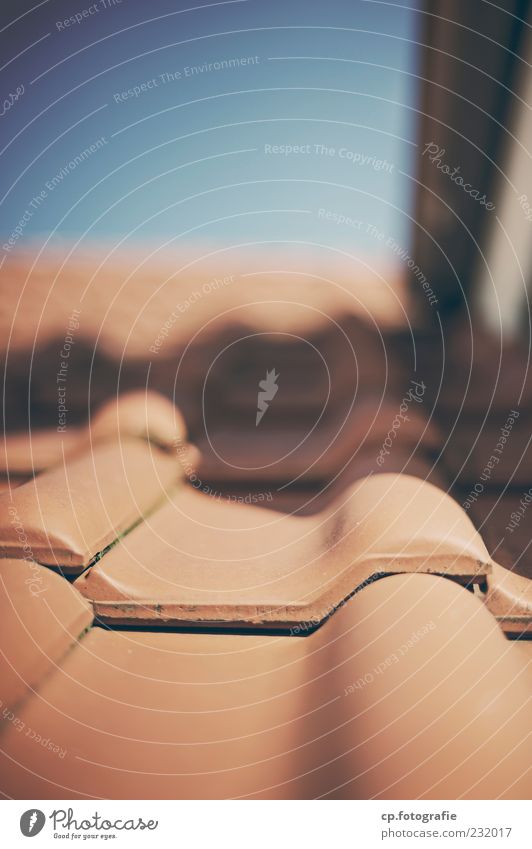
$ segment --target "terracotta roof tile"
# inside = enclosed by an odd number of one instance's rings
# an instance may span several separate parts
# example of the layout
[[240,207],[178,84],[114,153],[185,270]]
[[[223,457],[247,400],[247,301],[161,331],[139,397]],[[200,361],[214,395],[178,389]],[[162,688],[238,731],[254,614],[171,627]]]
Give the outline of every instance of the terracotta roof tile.
[[494,562],[491,572],[486,579],[487,588],[484,600],[487,607],[507,634],[520,635],[532,635],[532,581]]
[[92,622],[92,609],[72,585],[53,572],[31,561],[3,559],[0,564],[0,699],[3,708],[12,708],[41,683],[42,679],[60,663],[71,646]]
[[124,435],[133,436],[146,441],[168,452],[175,452],[176,444],[186,443],[187,435],[186,426],[180,411],[167,399],[155,392],[138,390],[118,395],[115,399],[108,402],[94,414],[87,429],[87,439],[94,442]]
[[175,458],[140,440],[124,438],[95,446],[90,452],[44,472],[11,492],[0,494],[0,551],[3,556],[16,557],[29,551],[31,557],[39,562],[59,567],[66,572],[80,572],[98,554],[160,502],[166,489],[176,482],[180,475],[180,468]]
[[183,487],[167,504],[137,528],[77,581],[80,591],[93,601],[97,616],[104,621],[139,624],[223,624],[290,628],[303,619],[320,623],[354,590],[374,575],[416,570],[451,575],[465,581],[482,579],[489,570],[490,560],[487,551],[467,516],[446,493],[423,481],[405,476],[382,475],[359,481],[323,513],[305,517],[278,514],[257,506],[234,504]]
[[152,798],[317,798],[528,798],[530,793],[529,760],[525,739],[530,732],[529,687],[522,657],[504,640],[493,620],[470,594],[448,581],[424,574],[384,578],[355,596],[320,629],[306,638],[197,634],[109,632],[97,628],[90,632],[17,714],[18,720],[56,748],[56,753],[9,726],[1,737],[3,790],[13,797],[50,798],[146,798],[147,787]]
[[27,475],[25,476],[18,475],[14,476],[6,476],[0,475],[0,492],[8,491],[15,488],[23,483],[25,483],[32,477]]
[[4,441],[4,449],[0,454],[0,471],[9,476],[32,475],[59,463],[66,457],[73,457],[87,452],[91,445],[121,436],[130,436],[145,440],[166,451],[175,451],[177,444],[187,449],[187,431],[182,415],[168,399],[155,392],[139,390],[121,394],[102,405],[91,418],[89,423],[84,426],[47,429],[43,430],[35,429],[17,433],[8,433]]
[[82,434],[81,429],[72,427],[61,433],[56,427],[43,430],[29,430],[7,434],[4,441],[3,449],[0,453],[0,468],[3,474],[12,478],[22,475],[32,476],[47,468],[56,464],[61,461],[63,457],[78,451]]
[[[470,506],[469,512],[481,534],[491,555],[497,562],[521,575],[532,579],[532,546],[530,530],[530,521],[526,511],[532,508],[532,493],[528,489],[518,490],[514,489],[498,490],[492,489],[481,493]],[[462,490],[462,501],[467,505],[471,490]]]
[[[6,309],[0,317],[5,375],[7,436],[0,464],[0,557],[0,572],[1,791],[16,797],[134,797],[198,798],[226,796],[387,798],[530,797],[526,737],[531,723],[524,666],[531,652],[502,638],[532,633],[532,562],[524,497],[532,483],[529,441],[531,406],[528,355],[517,344],[499,349],[493,337],[460,321],[447,322],[440,345],[434,333],[410,332],[408,301],[400,284],[378,278],[279,271],[279,257],[223,252],[228,274],[203,296],[203,285],[220,274],[209,262],[124,256],[107,258],[97,250],[85,257],[52,257],[8,256],[2,270]],[[57,399],[49,386],[71,311],[80,310],[69,366],[69,423],[66,433],[56,432]],[[278,392],[257,426],[258,384],[272,368],[280,374]],[[486,479],[486,466],[510,410],[520,409],[509,438]],[[393,426],[414,375],[427,384],[420,404],[411,402],[399,428]],[[75,585],[30,558],[78,576]],[[461,509],[478,480],[484,482],[483,494]],[[185,420],[201,453],[189,445]],[[94,609],[97,625],[84,634]]]

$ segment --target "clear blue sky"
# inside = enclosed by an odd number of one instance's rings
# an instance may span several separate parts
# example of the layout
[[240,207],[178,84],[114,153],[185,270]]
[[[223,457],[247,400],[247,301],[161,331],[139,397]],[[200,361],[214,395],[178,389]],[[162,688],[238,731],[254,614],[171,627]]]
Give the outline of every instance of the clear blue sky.
[[16,248],[49,237],[112,240],[129,233],[132,241],[202,241],[226,244],[254,240],[301,240],[341,247],[368,257],[383,252],[382,242],[367,230],[368,224],[407,247],[409,241],[414,143],[416,132],[416,68],[419,15],[395,2],[266,0],[211,4],[104,0],[71,2],[47,1],[12,25],[8,22],[25,7],[12,3],[13,13],[3,11],[1,42],[5,66],[1,71],[3,98],[25,89],[2,116],[0,234],[3,246],[19,226]]

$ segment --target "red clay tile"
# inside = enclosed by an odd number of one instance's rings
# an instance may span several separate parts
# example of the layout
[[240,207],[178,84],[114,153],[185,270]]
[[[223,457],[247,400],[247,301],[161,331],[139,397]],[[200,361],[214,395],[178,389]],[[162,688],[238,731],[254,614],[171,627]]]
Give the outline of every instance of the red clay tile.
[[473,502],[470,489],[461,490],[459,501],[465,504],[471,503],[469,511],[476,526],[479,530],[493,559],[515,573],[532,579],[532,549],[529,517],[526,512],[530,509],[532,517],[532,492],[527,489],[519,491],[514,490],[481,492]]
[[59,432],[57,428],[42,430],[37,429],[33,430],[6,434],[3,449],[0,453],[0,468],[3,473],[12,476],[24,475],[32,476],[47,468],[55,465],[68,455],[79,450],[80,439],[82,435],[82,430],[74,427],[70,427],[64,432]]
[[71,646],[92,621],[92,609],[72,585],[48,569],[28,560],[6,560],[0,560],[0,703],[4,711],[1,717],[7,722],[5,708],[12,708],[40,684],[43,678],[59,664]]
[[[367,796],[378,798],[526,798],[532,788],[526,741],[532,727],[529,708],[530,680],[495,624],[466,592],[458,590],[448,581],[436,587],[429,577],[409,576],[377,582],[355,598],[361,618],[355,645],[363,645],[364,666],[360,679],[354,679],[347,693],[354,706],[351,727],[363,742],[352,755],[367,784]],[[349,798],[361,781],[347,781],[338,794]]]
[[16,557],[28,551],[31,557],[41,563],[61,567],[66,573],[78,573],[100,552],[131,527],[163,498],[164,491],[180,477],[180,468],[175,458],[144,442],[127,437],[120,440],[95,446],[92,451],[45,472],[13,491],[0,494],[0,553],[6,557]]
[[11,476],[36,474],[61,462],[66,457],[74,457],[87,451],[91,444],[116,439],[121,435],[144,439],[166,451],[173,451],[177,445],[186,445],[187,436],[185,423],[180,412],[168,399],[156,392],[139,390],[121,394],[101,405],[86,426],[69,427],[63,432],[57,428],[43,430],[33,429],[29,431],[7,434],[4,443],[4,449],[0,454],[0,471]]
[[503,631],[508,634],[519,635],[532,635],[532,581],[527,578],[517,574],[496,563],[493,562],[491,574],[487,576],[487,587],[484,599],[488,609],[497,620]]
[[368,451],[360,452],[346,467],[342,474],[336,478],[335,485],[342,487],[351,482],[371,474],[381,474],[385,473],[404,474],[419,478],[435,485],[442,489],[447,489],[446,479],[434,452],[426,451],[423,447],[417,448],[405,449],[399,444],[390,454],[382,465],[378,461],[379,455]]
[[232,503],[184,488],[75,582],[83,594],[93,601],[96,615],[106,622],[161,625],[178,624],[288,628],[302,620],[319,622],[358,587],[376,574],[418,571],[452,575],[461,580],[481,580],[489,570],[489,555],[466,514],[446,493],[421,480],[399,475],[378,475],[358,482],[325,511],[314,516],[291,516],[252,506]]
[[31,476],[9,476],[0,475],[0,492],[8,491],[17,487],[25,483],[29,480]]
[[10,726],[1,737],[0,787],[13,798],[316,798],[446,799],[465,798],[529,798],[531,790],[527,736],[530,732],[529,687],[523,660],[502,636],[493,619],[469,592],[447,580],[425,575],[387,577],[363,589],[317,631],[305,638],[196,634],[110,632],[94,628],[19,713],[20,722],[60,749],[56,754]]
[[532,505],[532,493],[509,491],[499,493],[481,492],[475,500],[471,500],[470,491],[462,491],[460,500],[469,507],[468,511],[485,542],[492,559],[492,568],[481,596],[504,632],[510,635],[523,635],[532,633],[532,578],[530,535],[526,515],[527,508]]
[[186,426],[181,413],[168,399],[155,392],[138,390],[119,395],[116,399],[109,401],[93,416],[87,429],[87,438],[94,442],[124,435],[133,436],[147,441],[166,451],[175,451],[176,443],[181,444],[185,442],[187,437]]

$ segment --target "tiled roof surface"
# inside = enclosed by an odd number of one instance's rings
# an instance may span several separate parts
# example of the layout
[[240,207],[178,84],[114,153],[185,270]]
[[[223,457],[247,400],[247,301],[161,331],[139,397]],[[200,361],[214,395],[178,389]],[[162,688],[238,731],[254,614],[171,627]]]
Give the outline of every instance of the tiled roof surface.
[[[86,263],[30,272],[32,298],[20,284],[32,266],[10,259],[6,272],[16,324],[5,324],[7,415],[19,428],[6,434],[0,497],[0,700],[0,790],[14,797],[385,797],[389,798],[526,797],[530,792],[526,735],[530,732],[528,644],[505,638],[532,635],[532,559],[527,531],[532,469],[528,446],[532,411],[527,370],[517,348],[503,351],[501,367],[494,342],[481,334],[472,348],[466,327],[457,323],[447,341],[444,364],[437,345],[406,322],[404,304],[382,284],[364,303],[356,286],[335,287],[288,274],[281,303],[271,304],[271,280],[251,288],[245,314],[228,319],[242,300],[231,282],[185,311],[155,352],[148,351],[177,300],[201,290],[204,278],[150,270],[162,297],[146,304],[147,270]],[[54,377],[70,314],[89,284],[68,369],[69,424],[58,431]],[[272,367],[279,373],[279,390],[257,426],[257,384]]]
[[[419,575],[384,579],[360,592],[319,630],[305,637],[199,634],[92,630],[82,638],[33,695],[16,708],[3,733],[1,764],[4,792],[19,797],[209,798],[214,797],[410,797],[453,798],[457,795],[526,797],[530,788],[526,773],[530,762],[524,737],[529,727],[528,685],[518,645],[505,641],[494,622],[470,594],[442,579]],[[405,655],[379,675],[379,665],[402,650]],[[48,744],[43,747],[17,728],[36,730]],[[493,706],[479,712],[479,703]],[[513,718],[501,724],[500,716]]]
[[225,503],[183,487],[172,500],[124,539],[76,583],[82,593],[95,604],[95,610],[103,621],[125,623],[143,619],[152,624],[223,623],[259,627],[271,622],[281,628],[292,628],[302,621],[322,622],[358,587],[377,575],[415,571],[453,576],[465,582],[483,581],[489,569],[489,555],[468,517],[440,490],[413,477],[383,475],[364,478],[324,512],[304,517],[276,513],[258,506]]

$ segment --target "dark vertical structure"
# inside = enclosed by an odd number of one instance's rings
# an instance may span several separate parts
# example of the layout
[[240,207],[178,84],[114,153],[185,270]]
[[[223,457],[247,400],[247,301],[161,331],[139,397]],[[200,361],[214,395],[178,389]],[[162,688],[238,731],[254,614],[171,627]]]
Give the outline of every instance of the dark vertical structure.
[[[514,90],[527,23],[532,5],[529,0],[506,0],[502,6],[483,0],[435,0],[424,9],[420,38],[422,45],[419,72],[421,80],[418,179],[413,242],[416,260],[438,297],[440,313],[456,312],[469,300],[472,274],[489,215],[494,214],[477,199],[485,195],[487,202],[493,202],[498,166],[504,151],[507,121],[517,102]],[[427,308],[423,292],[413,283],[415,296],[426,316],[435,314]],[[476,200],[445,169],[445,165],[471,187],[478,195]],[[439,150],[434,162],[423,152],[429,143]]]

